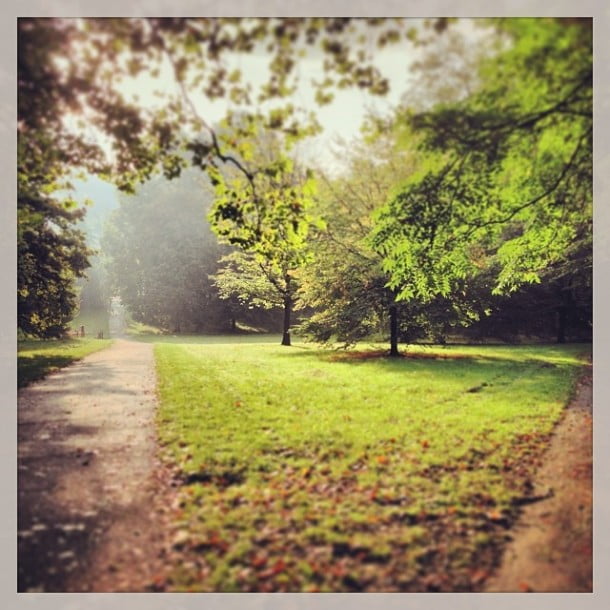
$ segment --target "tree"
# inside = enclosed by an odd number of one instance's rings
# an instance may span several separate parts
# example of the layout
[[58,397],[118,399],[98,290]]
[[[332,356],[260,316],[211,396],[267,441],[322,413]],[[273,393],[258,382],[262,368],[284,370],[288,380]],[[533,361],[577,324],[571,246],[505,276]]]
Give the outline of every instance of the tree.
[[464,290],[451,298],[438,297],[428,302],[417,300],[397,301],[395,291],[388,287],[389,275],[383,268],[383,259],[370,246],[369,239],[375,212],[384,204],[395,185],[415,171],[417,159],[413,149],[403,145],[404,134],[399,125],[392,130],[387,129],[368,138],[343,145],[337,154],[347,159],[348,169],[339,177],[325,179],[318,198],[319,214],[325,218],[325,229],[317,234],[313,246],[313,260],[297,274],[301,284],[299,293],[301,305],[312,308],[315,312],[299,326],[299,330],[313,339],[326,342],[338,340],[348,345],[360,339],[381,333],[390,336],[390,355],[398,356],[398,340],[409,341],[425,338],[441,340],[452,328],[475,320],[482,305],[471,300]]
[[241,172],[215,171],[210,178],[215,186],[216,196],[210,215],[212,226],[221,241],[241,249],[242,255],[232,255],[224,261],[226,265],[215,281],[225,295],[235,295],[248,302],[269,307],[280,305],[284,313],[283,331],[281,345],[291,346],[290,329],[297,287],[295,272],[308,260],[307,239],[315,219],[310,215],[311,199],[315,189],[315,183],[307,171],[301,169],[284,151],[289,145],[276,134],[262,128],[254,116],[239,116],[236,125],[228,126],[224,138],[239,138],[240,163],[249,174],[247,180]]
[[[280,309],[283,313],[282,330],[287,346],[290,340],[290,318],[294,296],[294,289],[292,284],[286,284],[284,272],[277,273],[271,263],[252,254],[241,250],[235,250],[219,259],[219,270],[210,278],[217,288],[220,297],[226,301],[235,303],[244,308],[269,310]],[[290,306],[286,308],[286,293],[290,300]]]
[[[45,156],[53,157],[53,174],[66,177],[75,166],[113,178],[125,191],[163,171],[167,178],[177,177],[188,164],[182,150],[191,150],[191,163],[213,174],[226,166],[240,171],[254,199],[257,174],[267,171],[260,164],[254,173],[230,141],[222,141],[194,100],[193,91],[203,91],[208,99],[229,98],[236,105],[261,104],[265,108],[265,125],[289,138],[299,138],[315,130],[313,117],[299,118],[297,108],[276,105],[295,90],[298,60],[303,55],[320,57],[323,77],[312,83],[318,103],[330,103],[333,91],[344,87],[358,87],[376,94],[386,94],[389,84],[374,65],[374,49],[407,39],[416,45],[451,33],[451,20],[441,19],[431,21],[433,32],[427,40],[419,25],[404,19],[20,19],[19,139],[29,154],[42,146]],[[501,20],[498,23],[504,37],[527,42],[517,44],[482,66],[479,88],[466,99],[408,119],[416,129],[427,134],[426,145],[431,161],[428,181],[414,186],[413,197],[400,197],[385,217],[381,213],[377,244],[399,298],[409,298],[413,290],[446,295],[453,278],[462,279],[472,264],[465,244],[480,242],[484,249],[497,245],[500,226],[523,220],[514,201],[507,220],[502,215],[507,205],[495,202],[491,216],[477,217],[472,201],[492,192],[498,201],[511,198],[507,192],[501,198],[495,190],[505,182],[518,185],[520,191],[535,190],[525,167],[514,160],[540,153],[539,166],[550,167],[544,156],[548,153],[560,164],[570,142],[556,145],[562,139],[518,137],[528,131],[551,133],[547,128],[554,118],[570,114],[576,123],[587,122],[587,87],[585,68],[583,88],[573,82],[573,91],[566,75],[587,55],[587,34],[578,21]],[[522,240],[509,240],[495,255],[503,262],[497,290],[508,289],[541,276],[543,265],[523,265],[515,248],[528,259],[542,240],[565,245],[569,230],[558,239],[526,231]],[[155,108],[127,100],[120,83],[144,74],[173,76],[177,87],[167,87]],[[256,92],[238,70],[227,70],[222,61],[230,55],[265,50],[271,57],[268,78]],[[445,247],[410,249],[407,257],[401,249],[423,236],[422,243],[432,245],[441,239],[433,218],[438,212],[456,219],[456,226],[468,226],[472,231],[448,231]],[[423,214],[430,227],[402,236],[401,229],[391,225],[394,211],[410,222],[420,215],[421,201],[439,200],[442,204]],[[453,182],[470,183],[486,173],[483,182],[476,188],[461,186],[459,196],[472,202],[460,207],[459,214],[447,207],[452,202],[452,189],[442,189]],[[107,159],[100,145],[80,126],[91,125],[108,138],[114,153]],[[572,148],[575,158],[566,164],[586,168],[580,162],[587,147],[585,136]],[[554,174],[562,187],[571,180],[559,170]],[[427,249],[440,265],[425,265]],[[31,176],[37,172],[23,163],[23,175]],[[575,63],[565,58],[582,49]],[[550,180],[541,180],[539,185],[543,194]],[[537,194],[524,209],[537,206]],[[562,35],[563,25],[577,34]],[[567,139],[576,133],[565,126]]]
[[[319,103],[330,101],[332,87],[356,86],[382,95],[389,85],[376,68],[364,42],[355,56],[354,23],[351,19],[47,19],[20,18],[18,22],[18,92],[19,186],[20,322],[30,332],[45,332],[65,318],[74,307],[73,281],[86,267],[86,251],[74,227],[78,214],[68,215],[71,204],[64,204],[50,195],[65,189],[74,170],[113,178],[124,191],[133,192],[136,185],[161,172],[168,178],[177,177],[187,164],[181,148],[188,144],[193,152],[193,163],[201,167],[214,160],[244,169],[236,158],[221,148],[215,132],[193,104],[188,91],[202,90],[209,99],[228,97],[236,104],[250,104],[254,96],[239,71],[227,72],[221,60],[229,53],[250,53],[265,46],[272,59],[268,78],[259,91],[257,103],[285,97],[293,91],[298,56],[309,49],[323,52],[326,78],[316,85]],[[175,91],[168,89],[161,106],[152,109],[128,99],[121,88],[123,81],[143,74],[160,75],[168,64],[178,86]],[[29,237],[52,225],[56,235],[62,233],[72,252],[71,256],[53,256],[54,239],[38,240],[38,250]],[[298,119],[278,118],[277,107],[269,111],[268,126],[293,137],[307,131]],[[379,31],[379,45],[396,41],[401,25],[370,18],[365,24]],[[37,286],[48,283],[53,288],[44,300]],[[101,135],[113,151],[109,157],[95,134]],[[208,135],[204,142],[191,134],[203,131]],[[44,263],[47,258],[55,260],[55,270]]]
[[74,208],[71,201],[57,202],[51,197],[28,196],[27,188],[23,184],[20,190],[21,204],[18,210],[18,258],[17,281],[18,303],[18,328],[27,335],[46,338],[62,336],[77,305],[77,292],[74,282],[75,278],[81,277],[88,266],[88,253],[83,234],[72,226],[81,217],[81,211]]
[[217,271],[219,259],[226,250],[220,246],[205,219],[211,203],[211,191],[207,191],[201,176],[191,171],[171,182],[158,178],[145,185],[134,195],[122,195],[120,208],[111,214],[102,243],[102,249],[112,287],[137,320],[176,332],[229,329],[232,316],[207,277]]
[[424,113],[406,113],[405,120],[421,139],[422,166],[403,185],[380,212],[373,233],[373,246],[384,258],[384,268],[390,275],[389,285],[397,291],[398,299],[428,299],[453,293],[458,284],[486,267],[495,270],[493,286],[494,293],[510,293],[524,284],[552,280],[564,282],[565,291],[591,274],[592,99],[591,20],[508,19],[495,22],[509,43],[504,51],[480,63],[480,86],[464,100],[438,106]]
[[86,35],[75,20],[33,19],[19,19],[18,24],[18,278],[18,326],[25,333],[41,337],[59,336],[72,316],[78,303],[75,280],[85,274],[91,254],[79,225],[84,213],[71,198],[65,195],[71,188],[71,180],[79,170],[107,176],[110,168],[100,147],[85,135],[85,130],[68,128],[67,116],[85,115],[85,108],[98,108],[98,118],[104,115],[108,134],[127,147],[131,145],[129,117],[133,112],[96,79],[101,70],[102,58],[94,59],[91,54],[81,62],[71,61],[70,52],[75,41],[85,39]]
[[[45,70],[44,55],[34,40],[36,32],[20,22],[19,34],[18,95],[18,230],[17,234],[18,256],[18,328],[25,334],[40,337],[57,337],[63,333],[77,304],[77,294],[73,280],[82,276],[88,265],[88,254],[83,234],[76,227],[84,212],[78,209],[74,200],[57,196],[66,182],[64,164],[68,159],[70,145],[75,139],[60,136],[59,121],[53,111],[57,109],[57,90],[51,86],[44,86],[58,76],[50,70]],[[44,41],[48,49],[58,48],[61,38],[50,31]],[[41,91],[34,91],[37,85],[41,86]]]

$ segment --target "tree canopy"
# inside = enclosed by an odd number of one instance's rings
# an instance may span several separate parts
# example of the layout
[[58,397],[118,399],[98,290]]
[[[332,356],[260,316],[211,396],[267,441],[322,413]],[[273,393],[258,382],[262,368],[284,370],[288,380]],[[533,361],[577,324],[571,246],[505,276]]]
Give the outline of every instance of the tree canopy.
[[[411,319],[432,319],[435,306],[444,317],[486,307],[493,294],[513,294],[529,283],[547,284],[558,297],[557,316],[590,295],[592,192],[592,27],[589,19],[501,19],[480,21],[492,32],[477,49],[469,49],[449,19],[430,20],[427,25],[403,19],[296,18],[246,19],[131,18],[127,19],[19,19],[19,265],[20,325],[27,333],[58,333],[74,306],[74,279],[85,272],[89,254],[75,223],[83,213],[61,195],[77,170],[113,179],[128,194],[157,174],[175,180],[190,165],[206,172],[216,188],[209,221],[220,239],[239,250],[216,280],[224,294],[246,298],[249,285],[260,296],[261,279],[282,298],[287,316],[283,342],[289,343],[290,316],[300,276],[317,311],[312,320],[327,319],[347,337],[357,328],[338,317],[370,319],[353,313],[371,305],[361,294],[356,300],[359,272],[379,286],[377,304],[409,309]],[[301,58],[318,58],[321,71],[310,85],[318,105],[331,104],[334,92],[350,86],[383,96],[391,85],[375,64],[375,50],[401,41],[427,50],[412,69],[419,77],[392,116],[373,119],[379,142],[390,132],[401,132],[391,160],[370,145],[369,178],[408,151],[409,162],[383,177],[384,185],[367,212],[366,231],[350,234],[339,205],[312,257],[313,178],[295,162],[294,143],[320,131],[315,115],[294,103]],[[241,69],[228,69],[230,58],[242,54],[268,56],[268,69],[256,87]],[[156,76],[164,85],[153,104],[128,95],[128,85]],[[233,107],[222,124],[211,121],[201,100],[223,99]],[[369,185],[352,169],[348,187],[364,193]],[[333,239],[338,237],[354,251],[343,256]],[[340,285],[347,287],[340,299],[331,299]],[[364,270],[362,255],[374,263]],[[51,286],[46,296],[36,286]]]
[[481,62],[479,88],[462,101],[439,105],[426,113],[406,113],[405,120],[421,138],[421,167],[398,189],[379,216],[374,232],[374,246],[385,256],[385,269],[392,275],[390,283],[402,299],[450,294],[454,282],[486,266],[495,266],[494,292],[511,292],[524,283],[538,282],[547,274],[566,276],[591,268],[592,140],[592,57],[590,20],[517,19],[497,21],[499,29],[508,37],[506,50]]
[[290,332],[291,318],[297,287],[296,272],[308,259],[308,239],[316,222],[311,212],[315,183],[309,171],[303,168],[288,155],[289,146],[281,135],[261,128],[255,117],[250,117],[231,127],[222,137],[234,138],[240,155],[240,163],[247,173],[247,177],[240,171],[211,171],[211,180],[215,187],[215,198],[210,217],[214,230],[222,242],[238,247],[242,254],[234,253],[225,258],[226,267],[216,277],[216,282],[224,296],[237,296],[243,301],[265,307],[281,306],[284,310],[283,345],[291,345]]
[[[320,104],[330,101],[332,87],[356,86],[383,95],[388,85],[374,65],[371,54],[361,50],[356,60],[352,46],[355,24],[351,19],[197,19],[175,18],[71,19],[22,18],[18,20],[18,168],[20,328],[28,333],[45,334],[45,327],[61,327],[75,306],[73,280],[87,268],[87,250],[75,226],[81,212],[70,215],[73,205],[60,199],[76,170],[113,178],[122,191],[133,192],[136,184],[162,172],[167,178],[176,178],[189,162],[203,168],[227,164],[245,170],[238,158],[223,148],[211,123],[192,101],[192,90],[201,91],[207,99],[228,98],[235,104],[259,103],[288,96],[293,89],[297,59],[309,49],[322,54],[327,78],[317,84]],[[256,94],[238,71],[227,72],[221,60],[229,53],[248,54],[262,50],[271,56],[268,77]],[[166,87],[155,109],[128,98],[121,84],[142,75],[166,77],[177,86]],[[267,126],[295,139],[312,132],[316,120],[298,121],[292,106],[268,108]],[[379,45],[397,38],[394,26],[388,30],[383,19],[371,19],[366,24],[379,30]],[[37,239],[37,250],[29,237],[42,231],[54,226],[47,239]],[[46,304],[37,286],[48,282],[50,289]],[[71,254],[53,253],[61,239]],[[44,261],[54,259],[55,271]],[[185,146],[191,152],[190,158],[184,154]]]

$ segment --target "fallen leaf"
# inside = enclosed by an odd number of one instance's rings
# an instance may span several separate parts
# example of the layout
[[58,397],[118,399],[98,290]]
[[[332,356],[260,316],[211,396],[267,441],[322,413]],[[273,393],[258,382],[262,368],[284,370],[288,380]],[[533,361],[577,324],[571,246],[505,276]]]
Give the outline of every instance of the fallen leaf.
[[473,572],[471,576],[471,582],[476,585],[480,584],[487,579],[490,574],[488,570],[482,569],[478,569]]
[[266,565],[268,558],[268,557],[262,554],[259,554],[254,556],[251,560],[251,565],[256,568],[260,568]]

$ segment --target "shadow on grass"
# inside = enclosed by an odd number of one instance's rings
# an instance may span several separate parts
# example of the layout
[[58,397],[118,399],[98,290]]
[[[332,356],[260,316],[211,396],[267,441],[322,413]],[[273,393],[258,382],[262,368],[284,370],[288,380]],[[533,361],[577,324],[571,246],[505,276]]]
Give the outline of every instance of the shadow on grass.
[[237,334],[233,335],[172,335],[150,334],[129,334],[128,338],[134,341],[148,343],[190,344],[225,344],[229,345],[236,344],[275,344],[279,345],[281,340],[281,335],[277,334]]
[[591,367],[591,347],[583,344],[578,344],[572,353],[552,349],[556,346],[545,346],[546,350],[536,354],[527,354],[528,350],[542,346],[500,346],[505,353],[493,353],[489,346],[474,346],[466,346],[477,352],[467,353],[436,346],[428,346],[430,351],[402,349],[398,356],[390,356],[389,349],[354,349],[342,350],[299,346],[300,350],[290,352],[291,357],[314,356],[328,362],[352,364],[374,363],[386,366],[401,367],[409,362],[424,361],[434,361],[451,363],[478,364],[489,362],[503,363],[517,365],[537,365],[544,368],[571,367]]
[[18,356],[18,387],[23,387],[37,380],[44,378],[49,374],[74,362],[78,359],[72,356],[62,355],[34,355],[32,356]]

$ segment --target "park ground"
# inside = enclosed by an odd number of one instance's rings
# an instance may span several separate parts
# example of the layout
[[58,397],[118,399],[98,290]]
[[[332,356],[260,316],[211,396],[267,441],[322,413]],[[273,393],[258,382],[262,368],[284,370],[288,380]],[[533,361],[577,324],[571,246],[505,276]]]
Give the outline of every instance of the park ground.
[[[277,338],[165,337],[140,335],[138,342],[121,340],[20,392],[20,509],[46,498],[46,521],[35,511],[20,510],[20,590],[243,591],[384,591],[591,590],[591,484],[590,345],[412,347],[400,359],[383,358],[382,346],[364,345],[353,351],[323,350],[301,342],[289,349],[274,344]],[[520,541],[547,528],[546,557],[529,558]],[[573,536],[557,537],[556,517],[572,515]],[[54,561],[31,564],[42,549],[54,556]],[[567,568],[569,562],[581,565],[579,574]],[[507,574],[507,567],[521,565],[517,573]]]

